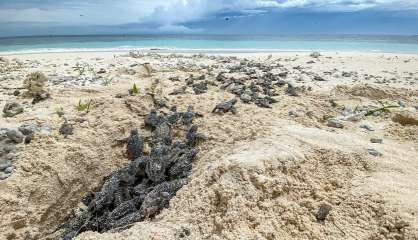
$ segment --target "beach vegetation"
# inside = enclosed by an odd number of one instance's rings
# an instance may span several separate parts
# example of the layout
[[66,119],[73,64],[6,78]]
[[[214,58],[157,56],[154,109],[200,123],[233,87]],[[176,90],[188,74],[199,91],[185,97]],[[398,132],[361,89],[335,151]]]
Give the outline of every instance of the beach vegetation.
[[34,72],[28,75],[24,81],[23,83],[23,87],[27,90],[29,95],[32,96],[34,96],[43,92],[44,92],[44,88],[48,80],[46,76],[41,72],[37,71],[39,72]]
[[139,94],[139,89],[135,83],[134,83],[132,88],[131,91],[133,94]]
[[364,116],[371,116],[375,114],[376,113],[386,113],[390,112],[390,109],[394,108],[398,108],[401,106],[397,105],[384,105],[380,100],[379,103],[383,106],[381,107],[367,111],[366,115]]
[[112,84],[110,83],[112,83],[114,79],[109,77],[103,77],[102,79],[102,83],[104,86],[108,86]]
[[87,63],[75,63],[77,64],[73,67],[74,71],[78,72],[78,75],[81,76],[87,76],[89,74],[94,80],[97,76],[96,72],[94,68],[94,67]]
[[91,108],[91,106],[92,100],[90,99],[87,103],[83,103],[80,98],[78,105],[75,106],[75,110],[79,112],[84,112],[88,113]]

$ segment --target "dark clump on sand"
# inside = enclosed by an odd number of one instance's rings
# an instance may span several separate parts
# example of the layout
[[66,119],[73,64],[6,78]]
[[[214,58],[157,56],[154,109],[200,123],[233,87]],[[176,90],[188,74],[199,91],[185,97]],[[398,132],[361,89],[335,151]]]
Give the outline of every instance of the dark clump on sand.
[[[160,115],[154,110],[147,115],[144,122],[146,128],[151,129],[151,137],[148,142],[151,146],[151,150],[148,155],[143,150],[146,139],[141,136],[139,130],[133,129],[130,135],[126,140],[128,158],[134,159],[128,165],[106,177],[102,186],[98,192],[86,194],[82,201],[86,207],[77,214],[71,216],[67,222],[62,225],[63,232],[62,239],[72,239],[82,232],[89,231],[105,232],[114,229],[124,229],[137,222],[152,218],[160,213],[162,209],[167,208],[171,199],[183,185],[187,183],[187,177],[191,174],[192,163],[198,152],[195,146],[200,136],[197,132],[197,126],[192,124],[194,116],[191,106],[186,113],[178,113],[174,106],[169,114]],[[183,139],[173,139],[171,133],[174,127],[183,128],[187,130]]]

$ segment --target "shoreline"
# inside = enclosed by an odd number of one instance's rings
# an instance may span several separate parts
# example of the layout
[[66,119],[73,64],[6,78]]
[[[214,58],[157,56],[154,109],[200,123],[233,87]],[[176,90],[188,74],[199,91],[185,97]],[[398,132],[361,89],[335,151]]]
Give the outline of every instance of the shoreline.
[[132,52],[134,52],[164,54],[220,54],[224,55],[245,54],[280,54],[284,53],[289,54],[318,52],[325,53],[349,55],[354,54],[371,54],[369,55],[385,54],[409,56],[418,56],[418,53],[410,52],[382,51],[348,50],[317,50],[313,49],[309,50],[297,50],[289,49],[291,50],[279,49],[179,49],[152,48],[124,49],[97,49],[93,48],[79,49],[69,49],[36,50],[18,51],[0,51],[0,56],[18,56],[25,55],[48,54],[78,54],[89,53],[93,54],[98,53],[103,53],[122,54]]

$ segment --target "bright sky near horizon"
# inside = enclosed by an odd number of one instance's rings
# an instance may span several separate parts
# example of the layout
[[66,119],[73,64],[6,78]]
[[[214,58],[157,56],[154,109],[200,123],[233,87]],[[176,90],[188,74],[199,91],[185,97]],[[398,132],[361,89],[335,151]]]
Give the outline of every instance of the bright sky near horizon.
[[306,33],[395,34],[418,34],[418,0],[128,0],[122,1],[104,0],[0,0],[0,36],[55,34],[143,33],[245,33],[249,34]]

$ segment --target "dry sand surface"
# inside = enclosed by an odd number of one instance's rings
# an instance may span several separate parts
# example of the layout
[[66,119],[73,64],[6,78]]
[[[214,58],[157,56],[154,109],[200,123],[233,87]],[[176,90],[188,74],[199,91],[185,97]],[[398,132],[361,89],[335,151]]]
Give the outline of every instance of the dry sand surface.
[[[0,117],[0,127],[12,129],[25,124],[34,124],[41,129],[30,144],[18,144],[12,159],[13,172],[9,178],[0,181],[0,239],[57,239],[57,229],[79,206],[82,198],[87,192],[100,188],[104,178],[128,162],[123,145],[118,144],[117,140],[127,137],[131,129],[143,127],[144,116],[153,108],[152,99],[146,93],[155,80],[159,80],[157,87],[170,105],[176,105],[182,112],[190,105],[205,116],[195,121],[208,139],[198,146],[200,150],[187,185],[182,188],[170,202],[170,206],[153,219],[137,223],[129,228],[104,233],[86,232],[77,236],[78,240],[136,239],[418,239],[418,55],[349,53],[324,53],[316,59],[305,53],[246,54],[226,55],[170,55],[146,54],[133,57],[125,53],[82,53],[39,54],[6,56],[0,60],[0,110],[8,102],[17,102],[24,108],[23,113],[8,118]],[[283,86],[275,85],[277,103],[271,104],[272,108],[263,108],[237,100],[237,114],[211,114],[214,105],[234,98],[232,86],[221,88],[217,82],[219,72],[226,72],[225,77],[248,80],[248,76],[261,80],[269,72],[283,80]],[[46,89],[52,97],[33,105],[22,93],[14,97],[15,88],[21,88],[26,75],[37,70],[43,72],[48,78]],[[209,91],[197,96],[189,86],[183,95],[169,95],[173,90],[185,85],[185,80],[192,74],[196,76],[205,75]],[[65,118],[74,128],[74,134],[64,138],[58,131]],[[331,210],[324,221],[317,221],[316,216],[321,206],[330,206]],[[74,110],[78,103],[91,101],[90,112]],[[87,63],[92,70],[81,73],[73,68]],[[139,88],[139,94],[127,95],[134,82]],[[153,69],[150,77],[141,64],[150,63]],[[288,95],[288,82],[293,86],[298,96]],[[384,106],[396,106],[387,111],[369,112]],[[383,143],[371,143],[372,138],[383,139]],[[93,74],[103,68],[105,73]],[[344,128],[336,128],[340,123]]]

